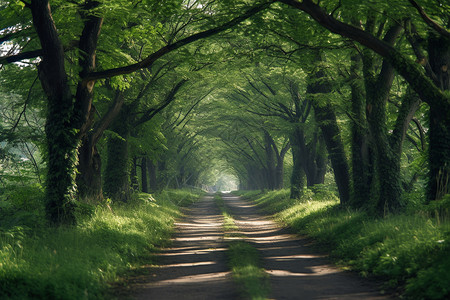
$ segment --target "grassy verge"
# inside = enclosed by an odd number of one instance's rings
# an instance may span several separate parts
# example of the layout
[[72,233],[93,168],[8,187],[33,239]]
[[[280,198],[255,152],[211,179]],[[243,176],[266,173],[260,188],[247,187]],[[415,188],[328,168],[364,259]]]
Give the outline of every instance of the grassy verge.
[[270,287],[268,281],[268,275],[261,266],[260,256],[258,250],[250,244],[244,241],[245,236],[239,232],[238,226],[236,225],[232,216],[227,209],[222,198],[218,194],[214,198],[224,217],[224,224],[223,224],[225,239],[229,238],[227,254],[228,258],[228,264],[232,272],[233,278],[238,285],[242,295],[246,299],[252,299],[257,300],[262,299],[266,299],[270,291]]
[[[19,214],[26,215],[20,220],[14,220],[9,212],[18,210],[14,203],[0,212],[6,221],[1,223],[0,232],[0,299],[103,299],[109,283],[116,282],[121,274],[143,263],[149,263],[151,254],[158,247],[166,245],[170,236],[174,219],[181,215],[179,206],[189,204],[200,196],[196,193],[188,191],[167,191],[153,197],[148,194],[140,194],[132,203],[107,207],[94,207],[86,206],[79,209],[79,224],[75,227],[48,228],[44,226],[42,215],[18,209]],[[34,220],[39,226],[33,227],[29,219]]]
[[387,287],[396,288],[407,297],[413,299],[447,299],[450,295],[450,241],[450,227],[449,222],[431,218],[422,213],[414,213],[389,216],[383,219],[372,218],[361,212],[338,208],[338,200],[327,194],[307,192],[302,199],[296,201],[290,200],[288,190],[270,192],[253,196],[254,201],[269,213],[273,214],[277,220],[292,228],[295,232],[312,237],[320,248],[330,253],[331,257],[342,265],[358,271],[363,275],[377,276],[386,282]]

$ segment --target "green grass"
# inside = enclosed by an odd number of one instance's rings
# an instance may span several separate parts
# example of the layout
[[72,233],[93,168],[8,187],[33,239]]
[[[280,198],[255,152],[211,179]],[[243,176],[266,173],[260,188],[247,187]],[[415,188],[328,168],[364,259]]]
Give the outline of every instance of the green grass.
[[221,196],[215,194],[214,199],[214,200],[216,204],[219,208],[222,214],[224,220],[223,223],[223,228],[225,237],[236,236],[242,236],[242,234],[236,233],[239,229],[237,225],[235,224],[234,219],[228,211]]
[[[151,263],[151,255],[159,247],[167,245],[173,226],[174,219],[181,215],[179,206],[188,204],[198,198],[200,194],[184,191],[167,191],[157,195],[141,194],[129,204],[112,205],[112,210],[103,206],[94,207],[82,206],[79,213],[79,223],[76,227],[46,228],[39,214],[32,217],[39,221],[40,227],[32,227],[22,220],[11,220],[5,209],[1,211],[8,219],[0,228],[0,299],[99,299],[108,298],[105,293],[109,284],[119,280],[119,276],[141,264]],[[18,208],[9,206],[10,211]]]
[[242,295],[247,299],[266,299],[270,291],[270,288],[268,280],[269,276],[260,266],[261,264],[258,250],[248,243],[241,241],[234,241],[229,243],[229,247],[227,253],[229,260],[229,266],[232,271],[232,275],[234,279],[240,287]]
[[283,190],[270,192],[253,197],[254,201],[269,213],[273,214],[278,221],[290,227],[297,233],[311,237],[316,241],[316,246],[329,253],[338,264],[358,271],[365,276],[369,275],[378,277],[386,282],[386,287],[395,288],[407,298],[416,299],[447,299],[450,295],[450,238],[450,225],[448,221],[431,217],[421,212],[397,215],[391,215],[382,219],[373,218],[362,212],[339,208],[338,200],[320,193],[316,194],[307,193],[299,200],[289,200],[289,191]]
[[241,295],[246,299],[253,299],[255,300],[266,299],[270,291],[270,287],[268,279],[268,275],[261,266],[261,263],[258,250],[248,243],[244,241],[245,237],[242,233],[239,233],[239,229],[220,195],[215,195],[214,198],[215,202],[221,211],[224,218],[223,226],[225,239],[229,239],[227,252],[229,269],[231,269],[233,278],[240,288]]

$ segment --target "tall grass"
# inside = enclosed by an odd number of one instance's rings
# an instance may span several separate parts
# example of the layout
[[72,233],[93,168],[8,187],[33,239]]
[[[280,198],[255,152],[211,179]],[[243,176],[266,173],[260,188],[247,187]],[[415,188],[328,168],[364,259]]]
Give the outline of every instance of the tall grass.
[[369,275],[376,276],[385,281],[387,287],[395,288],[409,298],[414,299],[448,299],[450,295],[450,222],[438,218],[434,218],[420,212],[396,215],[391,215],[382,219],[372,218],[363,212],[340,208],[337,199],[327,194],[307,192],[300,200],[289,200],[289,191],[283,190],[265,193],[252,198],[264,209],[274,215],[277,220],[290,227],[297,233],[311,237],[315,240],[318,247],[330,253],[331,257],[341,265],[358,271],[365,276]]
[[92,208],[86,207],[79,217],[79,224],[75,227],[48,228],[43,226],[34,228],[18,223],[12,227],[13,221],[9,221],[7,226],[0,227],[0,299],[103,299],[109,283],[116,281],[120,275],[134,267],[151,261],[150,254],[160,247],[167,244],[172,230],[173,219],[180,216],[179,205],[185,205],[198,198],[198,194],[185,191],[168,191],[153,197],[144,193],[128,204],[112,205],[112,209],[102,206]]

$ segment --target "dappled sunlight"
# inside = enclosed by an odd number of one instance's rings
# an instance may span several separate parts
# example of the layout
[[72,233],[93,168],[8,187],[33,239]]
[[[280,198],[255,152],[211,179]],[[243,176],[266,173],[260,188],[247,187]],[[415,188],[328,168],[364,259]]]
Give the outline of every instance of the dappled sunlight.
[[173,286],[172,285],[177,283],[186,284],[192,284],[193,282],[200,283],[207,283],[213,281],[218,281],[222,280],[227,277],[226,276],[230,275],[230,271],[225,271],[227,272],[208,273],[192,275],[182,276],[172,279],[170,279],[158,281],[157,286],[169,285]]
[[[359,279],[343,272],[329,263],[327,259],[327,255],[321,254],[307,246],[311,242],[289,233],[284,229],[279,228],[274,222],[260,215],[255,207],[237,197],[222,195],[227,208],[234,219],[235,224],[239,227],[240,239],[250,243],[258,249],[263,260],[262,266],[270,277],[270,282],[272,289],[272,298],[279,299],[386,299],[386,297],[378,294],[374,289],[364,286]],[[300,214],[307,213],[308,208],[303,211],[292,209],[284,213],[282,218],[295,218]],[[315,203],[312,209],[316,210],[333,204],[329,202]]]
[[199,266],[212,265],[218,263],[214,261],[199,261],[201,262],[184,263],[170,264],[166,264],[159,267],[162,268],[169,268],[186,267],[192,267]]
[[[140,283],[135,284],[137,299],[159,299],[170,298],[174,293],[182,297],[197,295],[200,290],[213,295],[229,295],[225,298],[236,298],[236,293],[232,285],[230,272],[226,264],[225,248],[222,226],[223,218],[215,206],[212,197],[206,197],[191,209],[189,216],[180,221],[176,222],[177,229],[172,241],[172,246],[159,254],[160,266],[152,270],[153,275]],[[211,295],[210,299],[217,298]]]

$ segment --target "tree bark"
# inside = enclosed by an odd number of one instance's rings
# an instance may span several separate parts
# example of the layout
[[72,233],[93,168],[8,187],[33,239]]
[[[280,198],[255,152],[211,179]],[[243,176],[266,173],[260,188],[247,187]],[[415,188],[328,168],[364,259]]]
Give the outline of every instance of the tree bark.
[[326,95],[332,91],[331,85],[323,70],[319,69],[310,75],[313,80],[313,82],[307,85],[307,92],[310,97],[314,97],[317,99],[312,99],[312,103],[314,110],[315,118],[319,125],[326,145],[333,170],[336,184],[338,188],[341,206],[348,204],[350,196],[350,180],[348,163],[343,142],[341,138],[340,128],[337,124],[337,119],[333,108],[329,102]]
[[301,157],[301,152],[298,139],[298,134],[295,129],[291,135],[290,139],[292,155],[293,159],[293,167],[291,177],[290,199],[299,199],[303,191],[305,182],[304,179],[304,169],[301,162],[300,155]]
[[84,135],[79,150],[79,162],[76,180],[78,189],[78,198],[83,201],[96,203],[103,200],[101,165],[101,158],[98,153],[96,145],[98,141],[114,119],[118,114],[124,102],[124,98],[121,92],[116,92],[114,99],[107,112],[100,121],[98,121],[92,130]]
[[79,141],[72,123],[73,106],[71,93],[64,64],[64,51],[53,20],[48,0],[37,0],[31,2],[31,7],[33,22],[43,50],[42,61],[39,66],[39,78],[48,99],[47,121],[45,126],[48,154],[48,169],[46,185],[46,214],[49,221],[55,225],[72,224],[76,222],[74,211],[75,206],[74,201],[75,182],[74,182],[77,157],[76,149]]
[[[430,108],[430,140],[429,153],[430,173],[428,179],[428,199],[430,200],[440,196],[443,193],[437,193],[437,186],[443,186],[443,192],[448,193],[449,189],[446,183],[450,174],[450,157],[449,148],[450,125],[448,120],[450,120],[450,95],[444,92],[446,89],[435,84],[432,79],[427,77],[422,66],[416,63],[411,59],[397,51],[392,46],[385,42],[362,30],[334,19],[332,15],[325,12],[321,7],[310,0],[304,0],[301,2],[294,0],[279,0],[279,1],[307,13],[315,20],[330,31],[349,38],[362,44],[387,59],[403,78],[409,83],[411,87],[420,97],[425,102],[429,104]],[[445,35],[440,35],[440,41],[437,45],[436,50],[445,49],[442,53],[448,53],[441,56],[448,58],[449,40]],[[446,64],[441,64],[435,67],[435,73],[439,69],[443,72],[444,78],[449,76],[448,59]],[[430,53],[430,61],[437,56],[432,54],[433,49]],[[429,41],[429,45],[433,45],[432,41]],[[444,137],[443,141],[439,140]],[[438,183],[438,181],[445,184]]]
[[78,190],[78,196],[79,200],[89,203],[100,203],[103,199],[101,167],[101,158],[96,146],[92,146],[87,137],[82,141],[82,145],[79,149],[78,161],[78,170],[76,179]]
[[371,194],[371,185],[373,177],[373,167],[372,150],[368,140],[368,125],[365,116],[365,106],[364,89],[362,80],[358,79],[362,70],[361,58],[359,54],[353,53],[351,60],[352,61],[350,82],[351,88],[351,111],[352,115],[351,130],[352,178],[353,193],[351,199],[351,206],[357,209],[367,205]]
[[107,140],[107,158],[104,176],[105,177],[104,188],[106,194],[110,199],[126,202],[130,195],[130,168],[128,142],[130,135],[130,117],[131,117],[129,105],[124,105],[118,116],[114,121],[111,127],[111,129],[114,133],[109,136]]
[[148,168],[147,165],[148,165],[147,161],[147,157],[143,156],[141,160],[141,186],[142,192],[147,193],[149,192],[148,185],[148,179],[147,172]]
[[[428,201],[434,200],[438,200],[450,192],[450,117],[445,113],[446,103],[430,104],[429,121],[429,163],[430,171],[428,179],[427,197]],[[437,81],[441,90],[448,92],[450,89],[450,39],[440,36],[436,36],[432,33],[429,33],[428,44],[428,49],[430,64],[433,72],[436,76]]]
[[150,192],[154,192],[158,190],[157,173],[157,168],[153,160],[148,159],[147,161],[147,165],[149,177],[149,186]]

